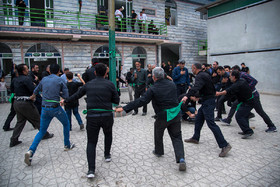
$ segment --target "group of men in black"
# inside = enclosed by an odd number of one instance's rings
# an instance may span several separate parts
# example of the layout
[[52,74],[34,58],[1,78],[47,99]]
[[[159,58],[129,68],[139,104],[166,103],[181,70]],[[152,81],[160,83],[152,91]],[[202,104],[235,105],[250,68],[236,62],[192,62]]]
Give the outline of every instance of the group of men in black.
[[[155,113],[154,134],[154,146],[153,154],[158,157],[164,155],[163,136],[165,129],[167,129],[172,141],[174,149],[176,162],[179,164],[179,171],[186,171],[186,166],[181,128],[181,108],[189,103],[198,101],[201,105],[195,117],[195,127],[193,137],[183,140],[187,143],[191,143],[198,144],[200,139],[200,133],[205,121],[213,133],[221,151],[218,157],[225,157],[232,148],[230,144],[226,141],[219,127],[215,122],[214,113],[215,106],[218,99],[218,111],[222,111],[221,109],[224,102],[230,100],[232,108],[237,108],[236,120],[242,131],[244,140],[253,134],[253,130],[249,126],[249,119],[250,111],[254,108],[259,115],[264,119],[268,126],[267,132],[276,132],[277,129],[268,116],[263,110],[259,99],[259,95],[255,88],[256,83],[249,82],[249,80],[255,81],[248,73],[242,72],[235,65],[230,73],[226,72],[224,67],[218,66],[218,62],[214,62],[213,68],[209,68],[208,65],[196,63],[192,65],[192,72],[195,77],[195,83],[187,88],[181,100],[178,100],[178,86],[175,81],[170,81],[163,68],[157,67],[148,67],[148,70],[143,69],[140,62],[135,63],[136,69],[127,73],[127,80],[129,85],[135,89],[134,101],[132,101],[125,106],[117,107],[113,111],[112,103],[119,105],[120,97],[116,88],[112,82],[106,79],[109,69],[104,63],[97,63],[93,60],[93,66],[86,71],[83,76],[86,83],[75,93],[70,96],[64,93],[62,101],[57,101],[62,105],[66,105],[86,95],[87,109],[86,113],[87,115],[86,120],[87,140],[88,178],[94,178],[95,171],[96,149],[100,128],[102,128],[105,137],[104,146],[104,158],[106,162],[111,162],[111,154],[113,118],[113,112],[127,112],[134,110],[133,115],[137,115],[139,107],[144,106],[142,116],[147,115],[147,104],[151,101]],[[26,120],[32,121],[29,116],[25,114],[20,118],[21,113],[29,113],[31,110],[35,112],[34,104],[29,100],[34,98],[39,88],[33,93],[36,80],[36,76],[30,74],[28,79],[28,69],[26,65],[19,65],[18,72],[20,77],[12,82],[12,88],[16,95],[16,101],[14,104],[14,108],[18,116],[18,123],[25,123]],[[184,60],[179,60],[177,80],[180,87],[183,83],[179,81],[186,80],[186,69],[180,70],[185,64]],[[25,156],[25,163],[31,166],[31,159],[41,138],[40,136],[33,151],[34,142]],[[20,143],[18,137],[24,125],[15,125],[20,127],[11,140],[11,147]],[[75,145],[70,143],[68,134],[68,145],[64,148],[67,150],[72,149]],[[36,124],[35,128],[40,128],[40,118],[35,120],[32,124]],[[50,139],[54,135],[47,132],[45,136]],[[48,79],[42,81],[47,85]],[[43,92],[43,98],[46,98],[46,93]],[[53,102],[49,100],[43,102]],[[58,72],[52,73],[58,75]],[[219,117],[221,121],[225,120]],[[43,132],[47,131],[46,127]],[[183,76],[182,80],[179,76]],[[64,92],[65,88],[62,84]]]

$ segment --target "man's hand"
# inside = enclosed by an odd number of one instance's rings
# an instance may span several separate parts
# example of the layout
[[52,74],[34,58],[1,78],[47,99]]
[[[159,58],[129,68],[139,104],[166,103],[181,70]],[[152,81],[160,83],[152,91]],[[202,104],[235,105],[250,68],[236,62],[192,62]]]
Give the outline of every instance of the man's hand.
[[220,96],[223,95],[223,92],[216,92],[216,96]]
[[189,98],[186,96],[184,96],[181,101],[183,101],[184,104],[187,100]]
[[64,99],[61,99],[60,104],[60,106],[64,106],[65,104]]
[[35,81],[38,81],[39,79],[36,75],[35,77]]
[[200,99],[194,96],[191,96],[190,99],[195,102],[199,100]]
[[185,71],[181,71],[180,74],[183,75],[187,72]]
[[120,113],[124,110],[123,109],[121,106],[120,108],[116,108],[115,111],[119,113]]
[[135,73],[134,76],[135,80],[137,77],[137,73]]
[[32,96],[31,95],[29,99],[33,101],[37,100],[36,99],[36,95],[34,93]]

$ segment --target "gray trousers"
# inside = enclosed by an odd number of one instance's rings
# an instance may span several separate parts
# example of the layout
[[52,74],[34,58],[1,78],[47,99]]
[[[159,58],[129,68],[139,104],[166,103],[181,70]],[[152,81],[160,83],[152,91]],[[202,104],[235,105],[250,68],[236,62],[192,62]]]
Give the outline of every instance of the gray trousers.
[[[35,128],[39,130],[40,128],[40,115],[36,107],[33,103],[32,101],[19,101],[15,100],[14,103],[14,109],[16,112],[17,118],[17,122],[14,129],[13,134],[11,138],[11,142],[18,141],[18,139],[26,123],[26,121],[29,121],[34,127]],[[48,134],[48,133],[49,132],[45,133]]]

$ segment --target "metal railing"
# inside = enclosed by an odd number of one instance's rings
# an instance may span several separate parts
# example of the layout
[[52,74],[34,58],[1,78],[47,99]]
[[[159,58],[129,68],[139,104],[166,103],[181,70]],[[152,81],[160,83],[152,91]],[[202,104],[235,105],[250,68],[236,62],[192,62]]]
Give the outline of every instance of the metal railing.
[[[101,30],[108,30],[108,16],[100,15],[96,14],[92,14],[70,11],[64,11],[49,9],[40,9],[30,8],[20,9],[15,6],[5,5],[7,6],[0,6],[0,25],[15,25],[32,26],[36,26],[54,28],[71,28],[78,29]],[[116,31],[125,32],[134,32],[139,33],[154,34],[167,35],[167,27],[164,22],[156,22],[136,20],[128,18],[121,18],[123,19],[116,18]]]

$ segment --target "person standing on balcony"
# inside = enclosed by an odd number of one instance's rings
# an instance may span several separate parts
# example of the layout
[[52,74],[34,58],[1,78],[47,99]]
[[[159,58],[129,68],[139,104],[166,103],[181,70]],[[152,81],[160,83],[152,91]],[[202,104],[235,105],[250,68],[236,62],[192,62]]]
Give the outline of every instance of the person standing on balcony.
[[117,29],[115,30],[120,31],[122,30],[119,28],[123,27],[121,25],[122,21],[121,23],[123,16],[122,12],[124,9],[123,5],[122,7],[116,10],[115,13],[116,21],[116,25]]
[[18,8],[18,15],[19,25],[23,25],[24,24],[24,20],[26,5],[24,1],[25,0],[18,0],[16,1],[16,5]]
[[135,10],[132,10],[132,18],[131,23],[132,31],[135,32],[135,25],[137,17],[137,13],[136,15]]

